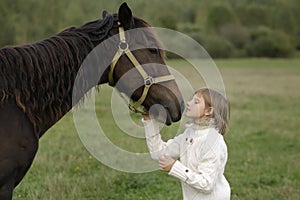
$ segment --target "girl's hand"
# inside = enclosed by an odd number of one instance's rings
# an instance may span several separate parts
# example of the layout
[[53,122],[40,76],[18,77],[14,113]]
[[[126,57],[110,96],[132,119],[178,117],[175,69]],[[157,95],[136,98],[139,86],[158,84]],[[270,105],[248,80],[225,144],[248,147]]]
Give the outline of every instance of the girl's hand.
[[142,114],[144,120],[150,120],[151,118],[149,114]]
[[144,111],[143,109],[144,113],[142,115],[143,119],[146,120],[150,120],[151,118],[151,116],[150,116],[148,111],[144,108]]
[[170,171],[176,161],[171,157],[169,156],[164,155],[160,157],[158,163],[159,161],[159,166],[160,170],[168,172]]

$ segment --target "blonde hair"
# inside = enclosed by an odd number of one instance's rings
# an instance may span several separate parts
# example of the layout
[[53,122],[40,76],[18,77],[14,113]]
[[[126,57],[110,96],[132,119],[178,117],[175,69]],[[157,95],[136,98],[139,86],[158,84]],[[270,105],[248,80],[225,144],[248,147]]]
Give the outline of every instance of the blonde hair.
[[209,116],[215,120],[216,127],[220,133],[220,134],[224,135],[226,133],[228,126],[228,122],[230,114],[230,104],[228,100],[220,93],[215,90],[207,88],[199,88],[195,93],[195,95],[201,95],[203,98],[205,102],[205,109],[207,109],[211,107],[213,108],[213,112],[211,116]]

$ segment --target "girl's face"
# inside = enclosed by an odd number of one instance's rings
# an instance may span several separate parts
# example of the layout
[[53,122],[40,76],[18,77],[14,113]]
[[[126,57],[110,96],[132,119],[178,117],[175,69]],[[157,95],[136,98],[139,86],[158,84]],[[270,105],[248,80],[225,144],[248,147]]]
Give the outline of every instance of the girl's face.
[[206,116],[205,109],[205,101],[202,95],[196,94],[194,94],[191,100],[187,102],[186,110],[185,114],[186,116],[195,120],[197,120],[201,119]]

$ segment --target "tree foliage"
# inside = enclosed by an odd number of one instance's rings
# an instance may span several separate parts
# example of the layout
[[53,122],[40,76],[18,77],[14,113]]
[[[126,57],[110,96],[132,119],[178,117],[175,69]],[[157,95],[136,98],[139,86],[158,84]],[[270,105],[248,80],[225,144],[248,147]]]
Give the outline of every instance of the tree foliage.
[[[212,1],[206,0],[181,0],[177,1],[171,0],[154,0],[150,1],[132,0],[127,0],[127,2],[132,9],[134,14],[144,19],[154,26],[158,26],[177,30],[191,36],[215,50],[219,47],[212,47],[217,43],[223,43],[230,47],[234,53],[229,56],[258,56],[253,52],[257,46],[261,46],[265,48],[271,48],[274,40],[279,40],[277,49],[280,48],[289,53],[284,53],[276,54],[276,56],[289,56],[296,50],[300,50],[300,1],[296,0],[275,0],[271,1],[267,0],[216,0]],[[105,9],[111,12],[116,12],[119,6],[124,0],[105,1],[103,0],[74,0],[70,1],[64,0],[0,0],[0,22],[1,26],[0,37],[0,46],[19,44],[31,42],[45,38],[67,27],[75,25],[80,25],[85,22],[101,18],[101,12]],[[270,30],[272,34],[256,40],[249,37],[259,37],[253,32],[259,32],[262,26]],[[217,57],[228,57],[228,52],[221,49],[217,52],[227,52],[223,56],[218,53]],[[260,56],[271,56],[267,53]]]

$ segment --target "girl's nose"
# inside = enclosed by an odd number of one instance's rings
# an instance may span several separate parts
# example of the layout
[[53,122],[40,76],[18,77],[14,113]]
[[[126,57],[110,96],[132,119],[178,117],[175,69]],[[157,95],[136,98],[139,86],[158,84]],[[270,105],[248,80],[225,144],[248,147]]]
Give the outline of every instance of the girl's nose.
[[187,104],[187,108],[189,106],[191,101],[187,101],[186,106]]

